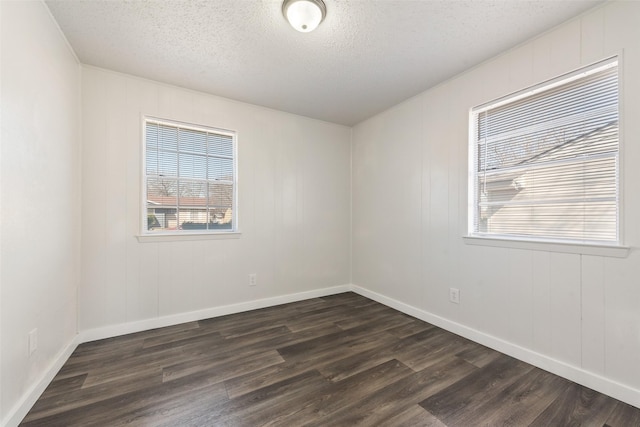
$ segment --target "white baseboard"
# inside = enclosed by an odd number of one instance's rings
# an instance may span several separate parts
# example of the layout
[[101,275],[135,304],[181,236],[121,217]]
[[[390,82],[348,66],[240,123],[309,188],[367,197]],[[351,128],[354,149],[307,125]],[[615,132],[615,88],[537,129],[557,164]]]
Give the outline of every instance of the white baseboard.
[[36,383],[31,386],[28,390],[9,412],[1,423],[2,427],[11,427],[18,426],[38,399],[73,352],[80,343],[79,339],[79,335],[76,335],[67,346],[60,351],[54,360]]
[[385,305],[481,344],[552,373],[617,399],[634,406],[640,408],[640,391],[629,386],[539,353],[469,327],[428,312],[386,296],[352,284],[350,290]]
[[80,332],[80,342],[82,343],[163,327],[210,318],[278,305],[350,291],[349,284],[309,291],[266,298],[189,312],[170,315],[98,328]]

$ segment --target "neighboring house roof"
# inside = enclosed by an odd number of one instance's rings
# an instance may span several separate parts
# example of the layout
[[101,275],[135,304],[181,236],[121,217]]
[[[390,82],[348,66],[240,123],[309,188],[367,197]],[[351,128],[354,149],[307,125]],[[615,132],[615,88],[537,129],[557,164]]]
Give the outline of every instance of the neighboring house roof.
[[561,159],[571,158],[583,152],[587,145],[591,148],[591,152],[595,151],[610,152],[610,147],[611,138],[616,138],[613,142],[617,141],[617,128],[618,120],[614,120],[606,123],[590,131],[572,138],[570,138],[563,142],[519,162],[520,165],[534,163],[546,162]]
[[[176,196],[147,196],[147,202],[150,207],[157,208],[175,208],[178,200]],[[203,209],[207,207],[207,199],[202,197],[179,197],[179,203],[180,207],[188,208]],[[231,208],[230,200],[226,205],[221,206],[219,205],[214,208],[223,209]]]
[[[609,153],[615,151],[617,146],[618,120],[604,124],[585,133],[579,133],[574,137],[558,139],[559,143],[549,144],[541,144],[537,150],[533,143],[527,153],[520,153],[510,159],[504,161],[500,168],[487,169],[487,183],[515,179],[527,171],[529,167],[537,164],[542,165],[559,160],[578,158],[586,152],[592,154]],[[502,157],[502,153],[495,153],[493,158]],[[505,158],[511,153],[504,153]]]

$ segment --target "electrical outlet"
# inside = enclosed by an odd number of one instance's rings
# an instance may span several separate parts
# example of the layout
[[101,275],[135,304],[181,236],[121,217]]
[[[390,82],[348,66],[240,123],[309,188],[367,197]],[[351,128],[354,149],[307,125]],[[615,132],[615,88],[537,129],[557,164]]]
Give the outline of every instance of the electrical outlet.
[[249,286],[256,286],[257,284],[257,274],[255,273],[251,273],[253,274],[249,274]]
[[450,288],[449,298],[451,303],[459,304],[460,302],[460,293],[459,289],[455,288]]
[[37,350],[38,344],[38,332],[37,328],[36,328],[31,331],[30,331],[28,335],[29,351],[29,356],[30,356]]

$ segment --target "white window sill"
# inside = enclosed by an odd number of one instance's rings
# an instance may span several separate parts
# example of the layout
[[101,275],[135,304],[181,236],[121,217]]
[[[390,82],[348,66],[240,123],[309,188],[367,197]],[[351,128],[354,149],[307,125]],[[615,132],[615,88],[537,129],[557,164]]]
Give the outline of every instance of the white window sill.
[[486,246],[542,251],[579,254],[621,258],[626,258],[631,250],[630,247],[625,246],[611,245],[567,243],[542,241],[526,240],[481,236],[463,236],[464,244]]
[[237,231],[233,232],[198,233],[168,233],[146,234],[136,235],[137,238],[140,243],[174,241],[188,241],[209,240],[232,239],[239,239],[241,236],[241,232]]

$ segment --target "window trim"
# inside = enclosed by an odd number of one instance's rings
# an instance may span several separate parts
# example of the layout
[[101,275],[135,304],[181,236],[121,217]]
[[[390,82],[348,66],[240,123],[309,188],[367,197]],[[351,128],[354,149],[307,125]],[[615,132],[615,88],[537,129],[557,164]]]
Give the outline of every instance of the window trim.
[[[141,124],[141,132],[140,136],[141,146],[141,167],[140,180],[141,190],[139,232],[135,237],[141,242],[175,241],[220,239],[230,239],[239,238],[242,234],[239,229],[238,198],[238,135],[237,131],[201,124],[197,124],[162,118],[148,114],[141,114],[140,120]],[[188,129],[217,133],[231,137],[233,141],[233,168],[234,172],[233,183],[232,218],[232,228],[228,230],[184,230],[168,232],[151,232],[146,229],[147,214],[146,157],[146,125],[148,121],[156,122]]]
[[478,235],[466,235],[462,237],[465,244],[475,246],[485,246],[527,250],[588,255],[621,258],[626,258],[631,251],[631,247],[620,245],[591,244],[587,243],[573,243],[553,241],[532,240],[526,240],[518,238],[479,236]]
[[[468,152],[467,175],[467,220],[465,233],[462,237],[465,244],[508,248],[533,250],[624,258],[628,256],[631,251],[631,247],[625,245],[624,220],[624,158],[624,92],[623,88],[624,76],[624,63],[622,51],[614,54],[533,85],[519,91],[515,91],[470,108],[468,112],[468,131],[467,144]],[[578,240],[502,235],[494,235],[474,232],[474,212],[476,208],[475,179],[475,159],[476,151],[475,136],[476,124],[475,115],[479,112],[527,97],[546,89],[577,79],[613,62],[617,62],[618,74],[618,149],[617,172],[618,176],[617,225],[617,241],[606,242]]]
[[188,232],[172,234],[167,233],[145,234],[139,234],[135,236],[140,243],[151,243],[169,241],[187,241],[212,240],[237,239],[241,237],[242,233],[238,231],[226,231],[222,232],[218,231],[216,232],[209,232],[205,233],[199,232]]

